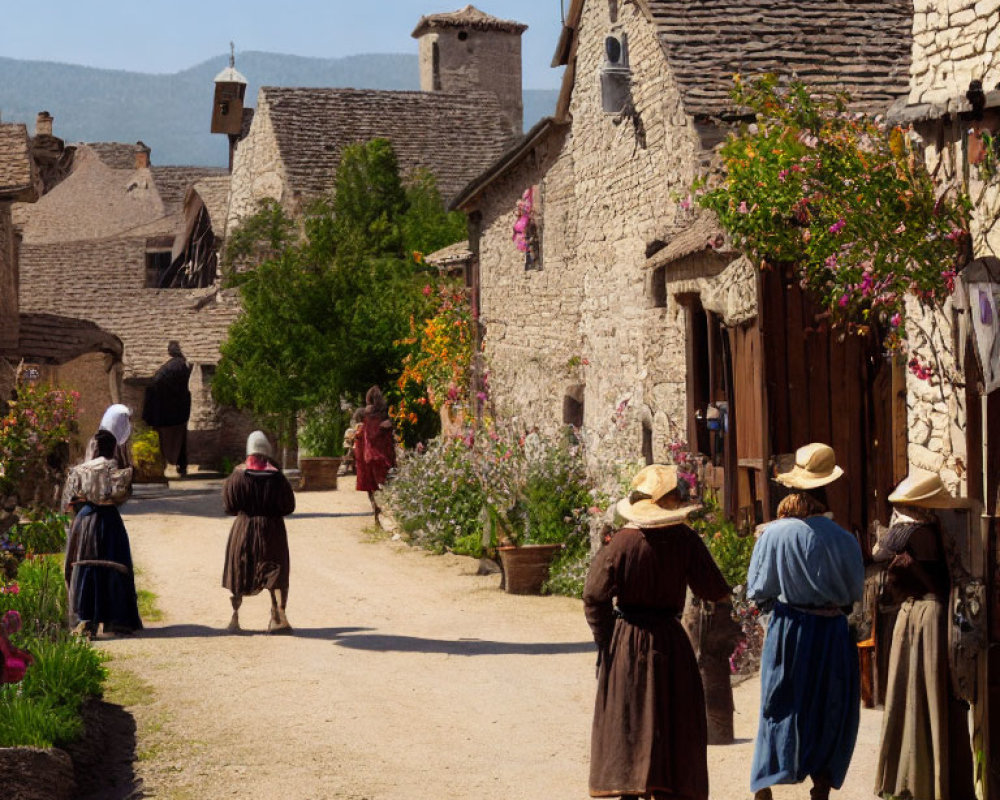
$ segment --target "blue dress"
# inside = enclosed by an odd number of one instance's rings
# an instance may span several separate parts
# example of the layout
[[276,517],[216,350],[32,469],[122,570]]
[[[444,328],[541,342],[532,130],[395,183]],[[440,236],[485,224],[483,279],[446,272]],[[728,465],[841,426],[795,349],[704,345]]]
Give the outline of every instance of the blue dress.
[[842,786],[853,753],[860,719],[860,681],[857,649],[844,614],[836,611],[861,599],[864,585],[864,566],[860,547],[854,536],[824,516],[781,520],[769,524],[754,548],[746,586],[750,600],[776,600],[764,645],[761,664],[761,709],[751,774],[751,788],[754,792],[777,783],[799,783],[809,777],[825,779],[837,790]]
[[69,601],[73,616],[92,625],[101,623],[121,629],[138,630],[142,625],[138,610],[133,567],[128,536],[117,506],[85,502],[72,523],[67,546],[66,575],[69,592]]

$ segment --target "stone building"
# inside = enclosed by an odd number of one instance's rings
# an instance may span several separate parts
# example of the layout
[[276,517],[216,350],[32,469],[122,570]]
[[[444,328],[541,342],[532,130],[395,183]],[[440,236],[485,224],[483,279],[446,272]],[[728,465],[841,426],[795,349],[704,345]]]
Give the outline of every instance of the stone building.
[[[910,4],[902,0],[879,4],[817,0],[794,4],[765,0],[749,3],[573,0],[553,63],[567,65],[556,114],[538,125],[459,195],[454,205],[469,213],[474,284],[484,333],[491,391],[499,412],[523,426],[553,430],[564,424],[583,425],[596,470],[616,460],[666,460],[671,442],[684,441],[713,459],[707,479],[724,489],[728,511],[749,523],[772,513],[767,476],[774,458],[811,439],[831,440],[858,475],[866,476],[863,418],[868,408],[856,407],[847,423],[831,397],[831,374],[844,373],[848,357],[826,339],[812,345],[822,364],[837,363],[823,374],[765,375],[765,367],[790,361],[792,352],[763,349],[763,342],[804,341],[804,300],[796,296],[799,331],[783,329],[781,308],[761,312],[761,297],[781,297],[762,284],[759,272],[728,245],[714,218],[691,211],[685,199],[694,178],[711,162],[713,149],[741,114],[728,99],[734,73],[795,75],[821,88],[849,90],[860,110],[883,111],[908,89],[912,18]],[[864,477],[833,502],[861,534],[876,513]],[[519,249],[511,239],[519,204],[531,203],[528,241]],[[816,414],[796,412],[794,394],[814,386]],[[719,417],[729,421],[725,433],[714,432],[708,421]],[[838,390],[862,380],[852,374]],[[811,363],[801,352],[796,365]]]
[[[240,456],[250,422],[211,403],[210,381],[219,356],[219,345],[239,308],[221,287],[214,260],[218,242],[205,227],[213,214],[222,228],[227,206],[228,176],[224,170],[150,165],[150,150],[144,144],[98,143],[66,144],[52,136],[52,118],[41,114],[31,150],[39,155],[50,178],[37,202],[15,206],[13,216],[20,235],[20,302],[22,314],[55,314],[102,327],[120,340],[121,400],[140,414],[145,387],[157,368],[167,359],[167,342],[176,338],[193,366],[191,386],[194,397],[188,455],[192,464],[217,465],[222,455]],[[93,407],[85,410],[82,429],[95,426],[107,398],[82,376],[63,372],[59,382],[83,390]],[[194,271],[191,259],[199,242],[209,263]]]
[[469,5],[457,12],[422,17],[413,34],[420,42],[421,92],[315,88],[261,87],[249,131],[233,153],[232,188],[228,221],[229,228],[253,213],[262,199],[275,199],[294,217],[313,199],[329,194],[333,187],[343,147],[381,136],[392,141],[404,176],[419,168],[431,171],[444,198],[452,197],[520,135],[522,115],[520,38],[526,26],[486,15]]
[[971,225],[971,261],[960,273],[953,296],[939,313],[911,313],[908,336],[916,345],[916,354],[933,368],[929,381],[908,380],[909,455],[913,461],[940,471],[955,491],[973,500],[973,511],[983,510],[970,535],[967,565],[973,577],[985,579],[985,607],[981,613],[989,619],[988,650],[980,662],[980,681],[974,717],[975,748],[985,753],[982,775],[989,799],[1000,797],[1000,760],[996,756],[1000,730],[996,709],[1000,706],[1000,575],[997,519],[1000,484],[1000,367],[996,314],[1000,307],[1000,178],[996,140],[1000,125],[1000,0],[915,0],[913,31],[914,44],[908,97],[891,111],[891,119],[910,128],[911,139],[922,147],[928,166],[945,182],[965,190],[973,202]]

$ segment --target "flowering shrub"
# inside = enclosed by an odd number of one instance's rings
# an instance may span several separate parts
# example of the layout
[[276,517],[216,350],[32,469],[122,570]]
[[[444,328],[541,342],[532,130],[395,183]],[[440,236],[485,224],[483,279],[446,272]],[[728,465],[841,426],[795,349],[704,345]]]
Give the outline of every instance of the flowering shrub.
[[969,201],[964,195],[953,196],[938,187],[903,129],[889,128],[880,120],[849,112],[845,94],[821,100],[801,82],[781,87],[773,75],[746,84],[737,77],[733,97],[738,106],[753,111],[757,121],[730,136],[721,149],[724,173],[717,185],[697,184],[698,202],[715,213],[736,244],[764,265],[794,263],[802,284],[847,330],[864,334],[875,326],[889,349],[901,349],[904,337],[905,295],[910,292],[927,304],[941,303],[953,290],[955,274],[964,257]]
[[136,480],[147,480],[158,477],[162,477],[164,473],[165,461],[160,448],[159,435],[155,429],[138,426],[131,437],[133,462],[136,469]]
[[42,384],[36,385],[26,381],[19,381],[15,399],[10,401],[5,414],[0,420],[0,494],[9,494],[16,491],[24,481],[44,478],[48,474],[47,460],[59,446],[65,446],[76,429],[76,417],[79,392],[56,389]]
[[490,429],[466,432],[465,437],[433,440],[422,453],[418,449],[403,453],[395,474],[381,493],[382,500],[413,543],[438,552],[448,551],[481,558],[500,544],[563,543],[565,547],[550,569],[549,592],[580,594],[589,559],[591,513],[595,510],[595,495],[590,488],[581,447],[564,436],[550,441],[535,433],[519,438]]
[[[70,516],[44,508],[31,508],[21,514],[18,523],[13,526],[7,537],[8,544],[22,547],[24,552],[35,554],[48,554],[61,553],[65,547],[67,530],[70,523]],[[0,543],[0,549],[4,544]]]
[[397,382],[400,400],[392,408],[395,423],[405,439],[414,438],[407,434],[420,428],[422,419],[430,412],[436,412],[446,403],[468,406],[474,350],[474,324],[466,289],[444,284],[433,290],[429,284],[423,291],[431,302],[431,310],[420,324],[410,317],[410,336],[399,343],[412,346],[403,361],[403,369]]
[[512,240],[519,251],[527,253],[530,247],[530,229],[534,203],[533,190],[530,186],[523,193],[516,205],[516,219],[513,227]]

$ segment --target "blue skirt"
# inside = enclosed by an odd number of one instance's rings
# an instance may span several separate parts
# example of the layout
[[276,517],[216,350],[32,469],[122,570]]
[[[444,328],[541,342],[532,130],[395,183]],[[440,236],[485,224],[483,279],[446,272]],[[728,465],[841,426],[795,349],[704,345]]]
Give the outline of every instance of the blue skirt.
[[94,544],[94,558],[101,561],[114,562],[123,566],[121,570],[106,566],[77,565],[71,582],[69,602],[76,618],[93,623],[104,623],[135,631],[142,627],[138,609],[129,539],[118,508],[112,505],[96,505],[87,503],[80,510],[72,525],[89,527],[85,534]]
[[780,783],[799,783],[810,777],[827,779],[836,790],[843,785],[856,741],[860,717],[860,676],[857,650],[845,616],[826,617],[801,611],[779,602],[775,607],[765,640],[761,664],[761,709],[751,774],[751,791]]

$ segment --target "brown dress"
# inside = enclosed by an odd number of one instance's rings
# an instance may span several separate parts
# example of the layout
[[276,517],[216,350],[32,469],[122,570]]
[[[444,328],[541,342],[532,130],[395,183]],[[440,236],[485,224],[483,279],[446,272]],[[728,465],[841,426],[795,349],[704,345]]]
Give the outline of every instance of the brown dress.
[[591,742],[590,795],[595,796],[642,795],[691,800],[708,800],[706,708],[698,666],[689,639],[679,621],[688,585],[701,599],[717,600],[729,594],[729,587],[700,537],[684,524],[654,529],[623,528],[594,558],[584,589],[585,612],[600,651],[597,692]]
[[947,607],[950,583],[939,529],[936,524],[904,523],[891,526],[884,548],[895,555],[887,571],[887,590],[901,604],[892,632],[887,687],[875,792],[884,797],[903,796],[919,800],[960,800],[974,797],[972,752],[967,723],[967,705],[952,694],[948,665],[947,634]]
[[286,477],[279,471],[264,471],[250,470],[241,465],[226,480],[223,490],[223,500],[226,513],[236,515],[227,544],[222,585],[234,595],[240,596],[257,594],[263,589],[274,590],[287,589],[289,584],[289,555],[286,530],[283,518],[295,510],[294,493]]

